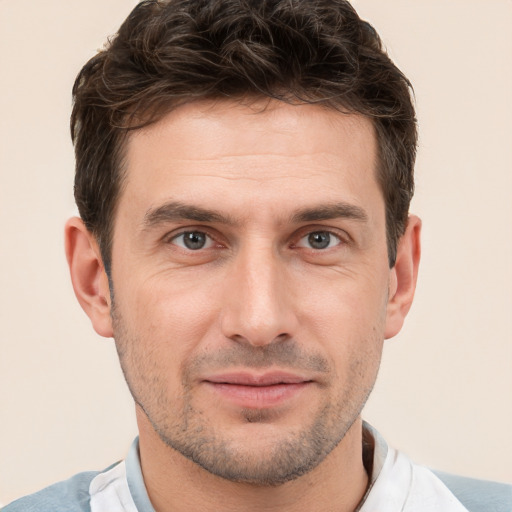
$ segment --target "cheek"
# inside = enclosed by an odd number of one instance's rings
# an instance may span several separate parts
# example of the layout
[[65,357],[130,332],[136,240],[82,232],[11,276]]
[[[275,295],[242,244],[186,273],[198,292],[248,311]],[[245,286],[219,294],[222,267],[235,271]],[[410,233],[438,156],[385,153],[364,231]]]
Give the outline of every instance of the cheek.
[[303,309],[301,325],[306,326],[301,337],[303,343],[309,343],[308,337],[318,340],[336,373],[335,379],[347,393],[355,386],[368,391],[373,385],[379,366],[383,347],[387,297],[387,287],[382,278],[379,284],[374,280],[346,279],[332,280],[317,287],[309,286],[309,297],[314,297]]
[[320,338],[330,339],[334,337],[349,343],[351,339],[372,338],[379,335],[383,336],[387,302],[387,281],[382,277],[366,277],[359,275],[346,275],[338,276],[334,275],[322,280],[314,279],[307,282],[300,293],[303,302],[300,311],[303,325],[314,325],[317,331],[321,334]]
[[164,279],[160,278],[152,280],[119,294],[123,299],[119,306],[127,329],[141,339],[146,349],[152,352],[160,352],[162,357],[171,352],[174,359],[180,359],[196,348],[197,344],[203,339],[216,320],[218,313],[214,307],[215,301],[212,294],[202,288],[194,281],[184,283],[179,280]]

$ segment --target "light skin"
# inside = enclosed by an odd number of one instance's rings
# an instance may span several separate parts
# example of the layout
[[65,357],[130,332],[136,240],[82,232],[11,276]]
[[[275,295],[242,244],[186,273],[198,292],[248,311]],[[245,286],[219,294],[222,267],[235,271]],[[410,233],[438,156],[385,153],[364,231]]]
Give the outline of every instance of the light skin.
[[66,226],[66,249],[75,293],[99,335],[115,338],[122,367],[135,400],[140,437],[141,464],[148,493],[156,511],[240,511],[353,511],[364,494],[369,479],[362,462],[362,427],[360,413],[376,378],[384,340],[397,334],[412,303],[420,254],[420,220],[412,216],[398,246],[396,265],[390,270],[387,256],[384,200],[376,179],[376,138],[370,121],[362,116],[341,114],[321,107],[257,100],[250,102],[197,102],[182,106],[157,123],[132,134],[127,144],[125,181],[115,214],[112,251],[112,291],[105,273],[97,243],[79,219],[71,219]]

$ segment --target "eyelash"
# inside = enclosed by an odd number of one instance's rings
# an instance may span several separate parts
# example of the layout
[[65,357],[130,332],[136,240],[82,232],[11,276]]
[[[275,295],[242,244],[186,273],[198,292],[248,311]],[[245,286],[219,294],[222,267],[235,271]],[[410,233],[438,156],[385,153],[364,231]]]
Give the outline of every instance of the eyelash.
[[[314,229],[309,229],[306,231],[301,231],[300,236],[296,240],[298,241],[291,244],[292,249],[294,247],[316,252],[325,252],[341,245],[346,245],[348,242],[347,237],[328,229],[319,227]],[[219,248],[225,247],[225,245],[217,241],[215,237],[209,232],[203,228],[200,229],[188,228],[165,238],[165,242],[175,245],[182,250],[189,252],[198,252],[202,250],[207,250],[215,246],[216,243]],[[328,246],[324,248],[304,247],[299,245],[301,241],[315,234],[325,234],[336,239],[337,243],[331,247]],[[197,234],[204,235],[207,239],[206,243],[209,247],[201,247],[197,249],[192,249],[185,246],[185,243],[177,245],[176,240],[187,234]],[[329,240],[328,244],[330,245],[332,240]]]
[[[301,241],[310,237],[316,234],[324,234],[328,235],[329,239],[328,246],[321,248],[308,247],[304,247],[305,249],[315,251],[319,251],[323,252],[338,246],[344,243],[343,238],[339,235],[327,229],[318,229],[309,231],[300,237],[298,242],[300,243]],[[332,237],[338,241],[334,246],[330,247],[331,239]],[[299,246],[298,244],[294,244],[295,248]],[[311,243],[311,239],[307,242]]]
[[[195,252],[205,249],[204,246],[196,250],[188,248],[183,245],[176,244],[176,240],[180,237],[182,237],[187,234],[199,234],[203,235],[207,238],[207,242],[212,246],[215,245],[216,241],[214,237],[207,231],[203,229],[194,229],[189,228],[182,231],[171,236],[165,237],[164,241],[167,243],[176,245],[181,249],[186,251]],[[217,242],[219,246],[224,245]],[[206,249],[212,248],[211,247],[207,247]]]

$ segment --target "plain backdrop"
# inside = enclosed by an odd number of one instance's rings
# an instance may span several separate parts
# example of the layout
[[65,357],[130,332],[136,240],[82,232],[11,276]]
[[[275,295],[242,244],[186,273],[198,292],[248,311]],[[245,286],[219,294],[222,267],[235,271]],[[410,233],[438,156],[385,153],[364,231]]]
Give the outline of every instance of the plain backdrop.
[[[444,470],[482,478],[512,481],[510,436],[512,420],[512,0],[354,0],[361,15],[375,24],[391,55],[415,86],[421,134],[417,171],[417,193],[411,209],[424,219],[423,256],[416,300],[402,334],[386,343],[380,378],[364,416],[381,431],[390,443],[409,454],[415,461]],[[75,211],[72,194],[74,163],[68,128],[72,83],[81,66],[102,46],[107,34],[113,34],[136,2],[132,0],[54,0],[19,2],[0,0],[0,500],[1,504],[83,470],[101,469],[124,456],[136,431],[132,403],[118,366],[113,343],[96,335],[75,300],[68,277],[63,248],[63,223]]]

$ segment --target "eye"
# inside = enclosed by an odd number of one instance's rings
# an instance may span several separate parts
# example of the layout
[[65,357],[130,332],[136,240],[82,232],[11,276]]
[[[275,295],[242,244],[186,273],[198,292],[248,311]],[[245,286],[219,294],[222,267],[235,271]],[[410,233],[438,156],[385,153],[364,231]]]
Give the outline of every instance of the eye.
[[182,248],[189,250],[195,251],[212,247],[215,243],[210,236],[205,233],[201,231],[186,231],[179,234],[172,238],[171,242],[176,245]]
[[328,231],[314,231],[301,238],[297,244],[298,247],[303,247],[312,249],[317,250],[322,250],[331,248],[336,246],[340,244],[341,240],[339,237]]

